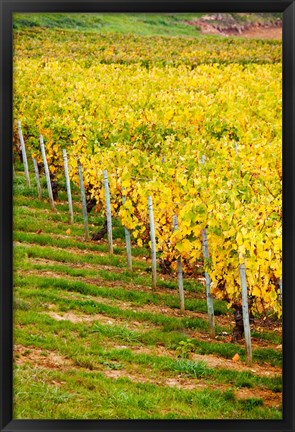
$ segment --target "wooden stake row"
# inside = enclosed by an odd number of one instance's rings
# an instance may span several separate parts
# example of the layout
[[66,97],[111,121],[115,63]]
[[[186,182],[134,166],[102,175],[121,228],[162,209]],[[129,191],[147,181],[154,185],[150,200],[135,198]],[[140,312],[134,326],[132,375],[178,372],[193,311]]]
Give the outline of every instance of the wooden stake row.
[[21,125],[20,121],[17,122],[18,126],[18,132],[20,141],[22,156],[23,161],[26,180],[28,187],[30,187],[30,178],[29,174],[27,158],[26,153],[25,145],[22,132]]
[[[182,263],[180,259],[178,259],[177,262],[178,285],[179,290],[180,302],[180,308],[181,312],[184,312],[185,308],[184,299],[184,293],[183,280],[183,276]],[[174,215],[173,218],[173,223],[174,231],[178,230],[178,220],[176,215]]]
[[[248,295],[246,277],[246,270],[245,263],[239,265],[242,293],[242,302],[243,320],[247,353],[247,364],[251,366],[252,362],[251,332],[250,328],[248,302]],[[152,197],[148,196],[148,207],[150,223],[151,253],[152,251],[152,288],[156,289],[156,241]],[[108,172],[104,169],[103,177],[106,201],[107,230],[108,234],[109,252],[113,254],[112,229],[111,206],[108,176]],[[88,217],[87,212],[85,189],[84,185],[82,165],[79,158],[77,159],[81,196],[83,217],[85,232],[85,240],[89,239]],[[215,328],[213,298],[210,289],[211,281],[210,276],[205,269],[207,303],[210,329],[210,336],[215,338]],[[55,210],[50,176],[44,143],[42,134],[40,137],[40,144],[47,184],[48,193],[51,209]],[[74,222],[73,208],[66,150],[64,148],[63,152],[64,166],[70,215],[70,223]],[[25,146],[20,121],[18,121],[18,130],[27,185],[31,187]],[[184,311],[185,307],[184,302],[183,277],[181,260],[177,259],[177,264],[178,284],[180,300],[180,310]],[[128,268],[132,271],[131,243],[129,230],[125,226],[126,247],[128,264]],[[207,229],[202,229],[202,237],[203,253],[205,262],[210,259],[208,246]],[[33,156],[33,162],[39,198],[42,199],[42,193],[37,162]],[[173,223],[174,231],[178,229],[177,215],[173,215]],[[279,281],[280,293],[282,296],[282,280]],[[206,163],[204,154],[202,157],[202,164]],[[238,147],[235,146],[236,153],[238,156]],[[127,197],[123,196],[123,204]]]
[[69,208],[70,218],[70,222],[73,223],[74,223],[73,205],[72,202],[71,188],[69,174],[68,170],[68,166],[67,153],[65,149],[63,149],[63,154],[64,166],[66,182],[67,192]]
[[153,209],[152,198],[150,195],[148,198],[148,205],[150,224],[150,236],[151,240],[152,260],[152,288],[155,289],[156,287],[156,244],[155,231],[154,218]]

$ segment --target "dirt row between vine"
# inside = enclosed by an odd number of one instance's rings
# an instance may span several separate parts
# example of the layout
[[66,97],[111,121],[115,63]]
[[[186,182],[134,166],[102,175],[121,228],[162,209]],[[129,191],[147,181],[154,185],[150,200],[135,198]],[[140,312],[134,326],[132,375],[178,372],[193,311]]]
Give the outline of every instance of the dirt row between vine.
[[[32,242],[20,241],[14,241],[15,246],[21,245],[19,246],[29,247],[33,245],[40,247],[44,247],[60,251],[64,251],[72,253],[79,256],[91,255],[100,256],[104,256],[109,257],[111,254],[107,251],[103,252],[104,251],[93,250],[81,249],[77,247],[61,247],[49,245],[44,245]],[[151,259],[141,256],[132,256],[132,260],[139,261],[145,261],[147,262]],[[125,249],[125,245],[121,244],[123,245],[118,247],[122,247],[122,253],[118,254],[115,253],[113,256],[117,258],[121,258],[125,259],[125,255],[124,253],[123,246]],[[80,239],[74,238],[73,240],[79,241],[85,243],[86,246],[88,244],[81,237]],[[119,269],[122,271],[128,270],[127,263],[126,261],[126,267],[120,268]],[[100,244],[107,246],[107,242],[103,240]],[[70,236],[64,236],[67,238],[72,239]],[[113,243],[113,246],[116,247],[116,243]],[[52,234],[51,237],[55,237]],[[90,243],[93,244],[94,242]],[[115,267],[113,268],[119,268]]]
[[[113,281],[103,279],[105,278],[96,277],[72,276],[60,271],[45,270],[47,271],[42,271],[42,275],[46,275],[49,277],[59,277],[63,276],[69,280],[75,281],[82,280],[86,283],[97,286],[100,284],[110,287],[119,288],[131,288],[143,292],[156,294],[164,294],[176,296],[178,295],[176,289],[158,287],[154,291],[151,286],[136,284],[129,282],[115,280]],[[51,260],[50,262],[59,265],[64,265],[74,269],[77,268],[83,268],[97,270],[101,269],[104,270],[108,270],[115,273],[121,273],[128,270],[115,267],[98,264],[91,265],[82,263],[77,264],[75,263],[67,263],[60,261],[55,261]],[[205,299],[205,294],[201,294],[196,292],[190,292],[186,291],[185,295],[187,299]],[[38,270],[31,269],[33,270],[18,270],[19,275],[23,273],[28,274],[36,275],[40,274]],[[42,261],[38,258],[30,258],[30,260]],[[46,263],[50,265],[49,260],[45,260]],[[144,273],[145,277],[148,274]],[[140,273],[139,276],[144,275]],[[135,276],[139,274],[135,274]]]
[[[240,362],[238,362],[211,354],[199,354],[191,353],[192,359],[196,361],[205,360],[209,367],[216,367],[228,369],[234,369],[238,371],[245,371],[252,372],[258,375],[267,376],[277,375],[281,374],[281,368],[268,365],[263,366],[258,364],[254,364],[250,367]],[[58,313],[53,311],[43,313],[58,321],[67,320],[73,323],[92,323],[96,321],[109,325],[114,325],[124,320],[113,319],[101,314],[88,315],[82,314],[76,314],[73,312]],[[110,347],[115,347],[120,349],[125,348],[132,349],[139,353],[152,354],[159,356],[167,356],[175,358],[175,350],[170,350],[162,346],[148,347],[140,347],[128,344],[121,345],[117,345],[112,342]],[[150,328],[156,326],[138,322],[129,322],[125,325],[132,330],[140,330],[140,327],[144,327],[142,331],[150,330]]]
[[[199,318],[207,320],[207,314],[199,312],[191,311],[187,310],[183,313],[177,309],[170,308],[166,306],[158,306],[149,304],[140,306],[132,304],[116,299],[109,299],[104,297],[87,295],[70,292],[64,292],[62,295],[63,298],[75,300],[88,300],[99,303],[103,303],[112,306],[116,306],[123,310],[131,310],[134,312],[138,311],[159,314],[159,313],[164,314],[167,316],[178,318],[184,317],[189,318]],[[215,317],[216,324],[225,327],[231,326],[230,332],[224,332],[219,336],[222,338],[222,342],[231,342],[231,332],[235,323],[230,316],[225,317],[220,315]],[[256,340],[252,338],[254,346],[261,347],[259,348],[266,347],[282,350],[282,347],[269,341]],[[210,340],[209,335],[205,332],[203,333],[196,330],[186,329],[185,331],[193,337],[197,337],[203,340]],[[159,327],[156,325],[151,323],[150,327]]]
[[[171,308],[167,306],[147,304],[143,305],[138,305],[115,299],[109,299],[99,295],[93,296],[87,295],[87,299],[98,303],[107,304],[111,306],[116,306],[123,310],[128,310],[159,314],[164,314],[171,317],[179,318],[179,317],[207,319],[207,314],[202,312],[188,311],[188,310],[183,313],[180,310]],[[51,277],[57,279],[65,279],[73,282],[80,280],[94,286],[101,286],[113,288],[126,288],[138,291],[157,294],[170,294],[174,296],[178,296],[177,290],[165,289],[161,291],[152,291],[151,288],[140,285],[134,285],[129,282],[113,281],[107,281],[101,278],[92,279],[81,276],[77,277],[67,275],[61,272],[51,271],[42,271],[42,277]],[[281,349],[281,347],[269,341],[265,341],[252,338],[252,342],[253,348],[266,348]],[[225,327],[234,327],[234,322],[232,316],[223,316],[219,315],[215,317],[216,324]],[[195,329],[185,329],[185,333],[191,337],[197,337],[200,339],[208,341],[210,338],[206,331],[202,332]],[[230,331],[225,334],[218,335],[222,340],[215,339],[214,342],[218,343],[231,342],[231,334]],[[62,297],[80,300],[82,294],[76,293],[63,292]],[[39,270],[19,270],[18,274],[30,275],[40,276]],[[160,325],[150,324],[150,328],[159,328]],[[191,295],[190,298],[198,298],[195,296]],[[263,326],[263,319],[259,321]],[[280,335],[280,328],[278,332]]]
[[[132,364],[132,372],[128,370],[105,370],[103,365],[97,365],[96,369],[91,371],[91,373],[99,372],[104,374],[107,378],[116,379],[124,377],[129,379],[135,383],[148,383],[157,385],[173,387],[186,390],[200,390],[205,389],[225,391],[233,387],[226,384],[211,384],[204,380],[193,378],[186,378],[180,375],[176,377],[171,378],[163,376],[161,378],[157,377],[149,377],[141,372]],[[15,365],[20,365],[29,364],[37,368],[52,370],[59,370],[65,372],[73,370],[83,371],[85,369],[75,365],[72,360],[52,351],[38,349],[34,347],[27,347],[19,344],[14,346]],[[276,393],[269,390],[261,389],[242,388],[240,389],[235,389],[234,393],[237,399],[258,398],[262,398],[265,406],[274,407],[279,407],[282,402],[282,397],[281,393]],[[60,381],[58,382],[53,380],[51,384],[61,386],[66,382]]]

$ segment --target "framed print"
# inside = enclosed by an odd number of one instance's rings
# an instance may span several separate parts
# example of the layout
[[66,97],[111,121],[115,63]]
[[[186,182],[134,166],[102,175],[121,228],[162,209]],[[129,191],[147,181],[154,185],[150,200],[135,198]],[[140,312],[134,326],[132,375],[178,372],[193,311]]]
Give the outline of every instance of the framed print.
[[291,432],[294,427],[293,263],[294,259],[294,40],[295,9],[293,1],[197,1],[176,2],[112,1],[1,1],[1,302],[1,431],[88,431],[241,430]]

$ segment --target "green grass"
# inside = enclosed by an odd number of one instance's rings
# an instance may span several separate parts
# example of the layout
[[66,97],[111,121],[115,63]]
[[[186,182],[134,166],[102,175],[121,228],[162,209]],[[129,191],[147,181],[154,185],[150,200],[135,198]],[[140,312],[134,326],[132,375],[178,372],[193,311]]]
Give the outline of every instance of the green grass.
[[41,27],[49,29],[66,29],[80,31],[93,31],[101,33],[109,33],[116,32],[124,34],[135,34],[143,36],[165,35],[174,36],[197,36],[199,33],[195,27],[188,25],[184,22],[203,15],[199,13],[193,14],[163,14],[133,13],[122,13],[72,14],[56,14],[45,14],[37,13],[35,14],[15,14],[13,24],[15,29],[19,29],[37,27]]
[[[91,370],[100,369],[100,365],[104,365],[106,361],[116,361],[121,363],[126,369],[131,371],[134,367],[146,374],[146,367],[157,376],[168,373],[167,377],[182,374],[189,377],[200,378],[207,378],[215,382],[230,384],[236,387],[252,387],[257,386],[261,388],[281,390],[281,377],[269,378],[256,376],[250,372],[243,372],[209,368],[204,361],[196,361],[172,358],[167,356],[158,356],[151,354],[134,352],[128,348],[105,348],[106,343],[114,337],[135,347],[141,343],[145,343],[144,338],[141,340],[140,332],[132,331],[125,327],[119,326],[102,325],[97,323],[93,325],[93,331],[89,330],[84,323],[75,324],[68,321],[57,321],[47,315],[20,311],[15,319],[17,324],[15,332],[20,342],[25,346],[33,345],[41,349],[57,351],[68,358],[72,359],[77,366],[83,366]],[[47,336],[43,337],[36,329],[35,323],[46,332]],[[81,336],[77,342],[77,331]],[[162,336],[160,331],[157,336]],[[51,328],[51,334],[48,333]]]
[[[150,287],[151,283],[151,278],[149,272],[140,272],[140,274],[133,271],[127,270],[116,272],[116,263],[114,262],[114,269],[92,268],[86,268],[81,265],[80,267],[73,267],[67,263],[60,263],[60,261],[53,261],[53,257],[51,261],[46,261],[46,263],[40,263],[33,261],[27,259],[25,262],[21,263],[21,268],[25,269],[46,271],[50,271],[58,273],[62,276],[82,277],[90,279],[102,279],[106,281],[120,281],[126,283],[131,283],[134,285],[140,285]],[[204,287],[197,282],[190,280],[186,280],[184,283],[184,289],[189,293],[199,293],[204,295]],[[173,290],[177,290],[177,280],[173,280],[159,279],[157,283],[158,287]],[[90,245],[89,250],[103,252],[107,253],[107,247],[99,245],[95,246]],[[50,235],[48,241],[37,235],[36,238],[37,240],[41,239],[42,243],[38,241],[39,244],[50,244]],[[68,241],[64,242],[62,238],[59,243],[64,245],[73,246],[75,241]],[[88,245],[82,242],[81,246],[81,250],[86,250]],[[27,257],[30,252],[26,254],[25,251],[28,246],[24,245],[24,253]],[[137,269],[141,269],[136,262],[134,268]],[[223,307],[223,312],[225,312],[227,308]],[[19,240],[22,235],[16,238]],[[221,306],[224,303],[219,302]],[[50,253],[52,251],[46,251]],[[195,294],[190,294],[191,296]]]
[[[128,341],[131,338],[139,343],[153,345],[160,341],[167,348],[177,349],[178,343],[187,338],[186,329],[196,329],[200,331],[208,331],[208,321],[197,318],[174,318],[154,313],[129,310],[123,310],[118,307],[103,304],[100,302],[86,299],[80,300],[58,297],[58,290],[52,291],[52,283],[47,283],[48,289],[44,292],[44,284],[36,284],[41,289],[37,290],[31,289],[34,285],[33,278],[25,281],[21,286],[29,286],[29,289],[22,289],[22,298],[26,301],[34,297],[33,309],[36,310],[44,308],[44,303],[53,303],[59,306],[59,308],[62,312],[73,310],[90,314],[101,313],[111,317],[123,319],[126,324],[133,321],[148,322],[162,328],[146,331],[142,335],[140,331],[129,331],[128,328],[123,328],[123,334],[120,326],[105,326],[98,322],[94,323],[94,331],[119,339],[124,338]],[[231,359],[237,352],[244,360],[245,356],[245,352],[244,348],[229,343],[221,342],[207,342],[194,339],[195,352],[202,354],[215,354],[222,357]],[[281,366],[282,359],[281,353],[272,349],[253,349],[253,360],[262,363],[269,363],[275,366]],[[108,296],[104,290],[98,290],[96,294],[104,297],[118,299],[126,301],[126,295],[123,291],[117,290],[115,294]],[[126,293],[132,296],[133,302],[136,303],[136,299],[142,304],[146,304],[147,300],[152,301],[151,297],[135,297],[130,293]],[[85,294],[96,295],[93,292],[81,291]],[[217,326],[217,331],[224,330]],[[62,288],[57,283],[56,288]],[[19,288],[16,291],[18,294]]]
[[[194,37],[199,36],[199,29],[186,23],[201,17],[205,13],[164,13],[160,14],[154,13],[98,13],[94,14],[90,13],[85,14],[81,13],[41,13],[21,14],[19,13],[14,15],[13,28],[18,29],[40,27],[48,29],[65,29],[79,31],[90,31],[102,33],[110,33],[114,32],[124,34],[134,34],[142,36],[153,36],[157,35],[174,36],[187,36]],[[281,14],[254,14],[243,14],[233,13],[232,16],[237,23],[267,22],[272,23],[275,18],[281,18]]]
[[126,264],[127,260],[126,258],[114,255],[115,256],[107,255],[96,255],[88,253],[82,254],[76,254],[67,251],[63,248],[59,249],[52,247],[46,247],[30,245],[23,245],[21,246],[27,250],[27,256],[33,258],[54,259],[55,261],[71,263],[86,264],[110,265],[121,268]]
[[[56,304],[59,308],[59,310],[64,312],[69,311],[77,311],[88,314],[104,314],[110,317],[124,319],[126,323],[135,321],[137,322],[150,323],[157,326],[161,326],[166,333],[174,330],[195,329],[208,332],[208,324],[207,320],[199,318],[185,318],[179,317],[178,319],[158,313],[146,312],[141,311],[140,309],[135,311],[131,309],[124,310],[119,306],[112,306],[98,301],[72,299],[66,297],[59,296],[60,291],[52,289],[44,295],[41,290],[27,289],[29,290],[22,290],[21,294],[24,299],[30,298],[34,298],[33,304],[35,309],[39,305],[43,308],[42,300]],[[217,326],[217,330],[220,330]]]
[[[102,280],[92,284],[81,281],[77,281],[60,277],[56,278],[28,275],[18,275],[15,278],[15,284],[20,286],[41,287],[39,288],[55,287],[65,291],[78,292],[83,294],[94,295],[126,301],[129,301],[139,305],[152,304],[166,306],[176,309],[179,309],[179,300],[176,292],[174,296],[163,293],[144,291],[137,290],[135,286],[130,289],[122,286],[103,287]],[[200,299],[188,298],[186,302],[186,310],[198,311],[206,313],[206,300]],[[91,258],[91,262],[102,265],[110,264],[112,257],[105,256]],[[220,301],[215,304],[217,311],[219,306],[219,315],[226,311],[225,303]],[[33,251],[28,251],[28,256],[34,256]],[[123,266],[122,262],[118,260],[117,265],[119,267]],[[77,262],[73,256],[70,262]],[[61,260],[65,260],[65,255],[62,254]],[[79,261],[83,261],[83,256]],[[47,256],[43,254],[43,258]],[[58,257],[58,254],[54,257]]]
[[[87,242],[80,240],[83,235],[80,231],[81,237],[79,239],[71,238],[69,235],[68,238],[57,237],[62,234],[58,234],[58,225],[56,228],[54,236],[50,235],[49,232],[50,228],[45,226],[45,232],[48,230],[47,234],[42,231],[41,235],[35,233],[19,231],[14,231],[14,240],[24,244],[23,247],[29,247],[28,243],[47,247],[50,246],[59,248],[64,249],[70,248],[74,248],[78,249],[82,251],[91,251],[101,253],[108,253],[108,245],[105,243],[100,244],[93,242]],[[114,247],[114,254],[121,254],[126,251],[122,248]],[[64,226],[59,230],[64,232]],[[81,230],[80,226],[77,230]],[[54,224],[51,226],[54,227]]]
[[[15,417],[20,418],[44,419],[50,417],[61,419],[122,419],[126,418],[133,419],[183,419],[187,418],[201,419],[208,418],[207,411],[210,406],[210,418],[268,418],[279,419],[281,415],[280,411],[263,407],[252,403],[252,410],[245,410],[243,404],[229,397],[230,393],[225,393],[215,390],[190,391],[163,387],[147,383],[135,383],[126,378],[120,378],[115,381],[107,378],[102,374],[89,371],[82,373],[78,371],[66,372],[37,370],[32,377],[31,368],[25,365],[17,369],[15,376],[15,383],[20,390],[15,394],[16,404]],[[62,382],[61,388],[54,386],[53,382]],[[48,401],[46,406],[44,400]]]

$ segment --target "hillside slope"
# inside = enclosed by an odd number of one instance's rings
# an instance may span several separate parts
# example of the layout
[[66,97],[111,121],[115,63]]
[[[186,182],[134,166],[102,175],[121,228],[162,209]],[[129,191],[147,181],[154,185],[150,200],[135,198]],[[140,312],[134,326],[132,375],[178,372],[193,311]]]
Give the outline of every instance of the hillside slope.
[[281,28],[282,24],[282,19],[281,14],[269,13],[258,14],[252,13],[241,13],[205,14],[201,13],[171,14],[123,13],[100,13],[94,14],[86,13],[82,14],[70,13],[41,13],[35,14],[16,14],[14,18],[14,29],[20,29],[34,27],[91,31],[102,33],[118,32],[124,34],[129,33],[141,35],[199,36],[201,32],[223,36],[230,35],[240,35],[254,28],[265,29]]

